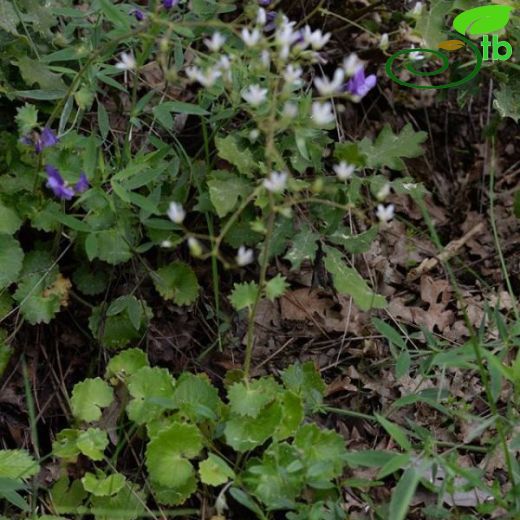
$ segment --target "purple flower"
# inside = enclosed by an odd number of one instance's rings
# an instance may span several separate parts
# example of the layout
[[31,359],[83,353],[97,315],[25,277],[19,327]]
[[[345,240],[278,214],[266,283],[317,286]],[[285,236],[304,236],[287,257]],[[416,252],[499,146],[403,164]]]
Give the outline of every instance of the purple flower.
[[272,31],[276,28],[276,24],[277,12],[275,11],[268,11],[266,14],[266,18],[267,18],[265,27],[265,31],[268,32]]
[[271,0],[258,0],[258,4],[261,6],[266,7],[264,6],[269,6],[271,2]]
[[74,192],[73,188],[69,187],[64,180],[57,169],[50,165],[46,165],[45,168],[48,178],[46,186],[52,190],[55,196],[61,199],[66,200],[70,200],[74,196]]
[[76,193],[82,193],[88,189],[89,187],[89,182],[85,174],[82,172],[80,176],[80,177],[79,181],[75,184],[74,189]]
[[133,14],[137,21],[142,21],[145,19],[145,15],[143,11],[140,9],[137,8],[133,10],[131,14]]
[[36,153],[40,154],[45,148],[51,147],[57,144],[59,140],[55,133],[50,129],[46,127],[42,130],[41,135],[35,132],[33,136],[26,135],[21,138],[21,143],[28,145],[33,145]]
[[175,6],[179,3],[179,0],[163,0],[162,2],[165,9],[170,9]]
[[354,75],[347,84],[346,89],[349,93],[360,98],[364,97],[376,84],[377,79],[375,74],[365,77],[364,67],[360,67]]

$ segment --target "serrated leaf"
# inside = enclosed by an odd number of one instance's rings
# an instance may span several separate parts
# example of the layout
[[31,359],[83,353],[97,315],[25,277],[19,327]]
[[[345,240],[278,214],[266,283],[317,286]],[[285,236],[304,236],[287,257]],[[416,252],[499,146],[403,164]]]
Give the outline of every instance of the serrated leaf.
[[303,261],[305,260],[314,261],[318,247],[317,242],[320,236],[320,235],[312,231],[309,226],[305,225],[294,237],[292,240],[292,245],[284,257],[285,259],[290,261],[292,265],[290,269],[295,270],[300,268]]
[[238,284],[235,282],[233,290],[230,297],[230,301],[232,305],[237,311],[241,310],[245,308],[250,308],[253,306],[258,294],[258,285],[254,282],[246,282]]
[[96,258],[98,258],[110,264],[115,265],[128,261],[132,256],[132,252],[128,243],[117,229],[110,229],[89,233],[85,243],[85,248],[87,255],[91,261]]
[[102,293],[105,291],[108,284],[108,275],[103,269],[91,269],[89,265],[81,264],[74,272],[72,278],[74,283],[83,294],[90,296],[94,296]]
[[143,350],[135,348],[130,348],[113,357],[109,362],[106,369],[105,376],[108,379],[114,378],[125,380],[130,376],[137,372],[142,367],[148,366],[148,360],[146,354]]
[[289,286],[284,275],[278,274],[273,278],[268,281],[265,286],[265,294],[269,300],[274,301],[285,293]]
[[99,477],[92,473],[87,472],[81,480],[85,490],[95,496],[112,496],[118,493],[125,485],[125,477],[119,473],[115,473],[108,476],[103,476]]
[[399,134],[394,134],[390,126],[386,125],[373,143],[368,138],[364,138],[359,144],[360,150],[366,157],[366,163],[367,167],[376,169],[386,166],[391,169],[402,170],[405,166],[402,157],[409,158],[417,157],[423,153],[421,145],[427,138],[428,134],[425,131],[415,132],[411,124],[407,124]]
[[283,440],[294,435],[304,418],[304,408],[302,398],[292,391],[286,390],[288,391],[283,392],[281,399],[279,401],[282,407],[282,419],[274,435],[273,436],[275,440]]
[[494,106],[499,112],[502,117],[509,117],[518,123],[520,119],[520,81],[516,84],[511,85],[507,84],[502,84],[499,91],[495,92]]
[[39,472],[39,465],[31,455],[26,450],[18,450],[0,450],[0,477],[12,479],[27,479],[35,475]]
[[65,92],[66,86],[60,75],[53,72],[48,68],[50,67],[39,60],[33,60],[25,56],[14,62],[19,68],[22,76],[28,86],[38,85],[42,90],[49,91],[61,91]]
[[77,445],[78,436],[82,431],[75,429],[64,429],[59,432],[52,444],[52,452],[54,456],[64,459],[75,460],[80,451]]
[[20,134],[23,135],[27,134],[33,130],[38,124],[38,110],[34,105],[26,103],[23,107],[17,108],[17,114],[15,118]]
[[20,20],[12,4],[9,0],[0,0],[0,28],[9,33],[14,35],[18,35],[17,27],[20,22]]
[[203,448],[202,436],[197,427],[193,425],[178,422],[174,422],[168,428],[161,431],[149,443],[146,450],[146,464],[151,480],[155,483],[168,488],[181,488],[193,478],[195,471],[189,459],[197,456]]
[[247,197],[251,190],[250,184],[244,179],[225,171],[213,171],[210,175],[209,181],[207,181],[210,199],[219,217],[223,217],[234,210],[239,200]]
[[231,479],[235,479],[235,473],[223,459],[216,455],[210,453],[207,458],[199,463],[199,472],[201,481],[206,485],[217,486],[223,485]]
[[98,497],[94,496],[90,499],[92,504],[91,513],[95,514],[96,520],[137,520],[142,518],[145,513],[146,496],[135,484],[127,483],[116,495],[109,497]]
[[224,138],[216,137],[215,142],[219,156],[237,168],[238,171],[242,174],[251,177],[258,169],[257,162],[254,158],[251,150],[239,144],[239,139],[235,135],[231,134]]
[[326,255],[324,264],[327,270],[332,276],[336,290],[341,293],[352,297],[357,307],[363,311],[367,311],[373,308],[382,308],[386,307],[386,299],[382,296],[375,293],[371,290],[366,282],[354,268],[348,266],[343,259],[342,254],[336,249],[325,246],[324,251]]
[[231,412],[243,416],[248,416],[254,418],[258,416],[263,408],[275,399],[277,394],[281,388],[272,378],[263,378],[247,382],[238,382],[233,384],[228,390],[228,396]]
[[243,416],[236,415],[229,418],[225,425],[224,432],[226,443],[238,452],[243,452],[248,451],[264,443],[267,439],[273,435],[282,418],[281,407],[276,401],[267,406],[257,418],[247,418]]
[[17,240],[7,235],[0,235],[0,290],[4,289],[16,281],[23,265],[24,254]]
[[311,411],[320,405],[322,401],[326,386],[315,366],[313,362],[307,362],[303,364],[297,363],[290,366],[282,372],[282,380],[287,389],[302,397],[305,405],[306,410]]
[[130,419],[138,424],[142,424],[152,421],[161,415],[166,408],[165,405],[171,407],[174,393],[174,387],[175,381],[168,371],[162,368],[145,366],[138,370],[128,378],[128,390],[133,399],[128,404],[126,408],[127,413]]
[[113,392],[111,387],[104,381],[98,377],[93,379],[87,379],[75,385],[72,394],[70,401],[73,414],[77,419],[88,422],[100,420],[102,413],[102,408],[109,406],[113,399]]
[[176,261],[166,266],[160,268],[153,274],[153,281],[156,289],[163,298],[167,300],[172,300],[179,305],[189,305],[197,299],[198,295],[199,287],[196,275],[188,264],[180,261]]
[[433,49],[437,48],[439,43],[445,39],[446,28],[445,19],[448,14],[452,11],[453,5],[453,0],[432,0],[430,3],[430,9],[423,8],[415,27],[416,31],[421,35],[422,39],[426,42],[426,46]]
[[221,402],[219,398],[217,389],[211,383],[205,374],[199,374],[197,375],[186,372],[181,375],[176,385],[173,397],[173,406],[177,408],[196,422],[210,419],[215,421],[218,417],[218,412]]
[[104,452],[109,443],[107,433],[99,428],[90,428],[87,430],[79,433],[76,444],[81,453],[93,460],[99,461],[104,459]]
[[330,241],[345,248],[349,253],[356,254],[364,253],[368,251],[372,243],[377,236],[378,230],[378,226],[373,226],[366,231],[356,235],[353,235],[345,226],[339,226],[332,234],[327,237]]
[[12,208],[5,206],[0,200],[0,234],[4,234],[11,235],[15,233],[21,227],[22,222],[16,212]]

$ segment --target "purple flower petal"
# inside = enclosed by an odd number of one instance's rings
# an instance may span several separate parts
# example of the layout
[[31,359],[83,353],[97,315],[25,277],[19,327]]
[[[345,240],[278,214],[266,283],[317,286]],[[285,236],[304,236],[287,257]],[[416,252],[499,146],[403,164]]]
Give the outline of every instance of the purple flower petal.
[[362,98],[375,86],[377,81],[377,77],[373,74],[366,77],[365,76],[364,68],[361,66],[347,84],[346,90],[351,94],[358,97]]
[[89,187],[89,182],[85,174],[81,173],[79,181],[75,184],[74,188],[76,193],[82,193],[88,189]]
[[170,9],[175,6],[179,3],[179,0],[163,0],[162,2],[165,9]]
[[137,21],[142,21],[145,19],[145,15],[143,11],[140,9],[137,8],[133,10],[131,14],[133,14]]
[[23,144],[28,145],[33,145],[33,141],[31,137],[29,135],[25,135],[20,138],[20,142]]
[[46,127],[43,130],[40,137],[41,145],[42,149],[44,149],[53,146],[57,144],[59,140],[55,133],[50,129]]
[[266,7],[264,6],[269,6],[271,2],[271,0],[258,0],[258,4],[261,6]]
[[64,180],[57,169],[50,165],[46,165],[45,168],[48,178],[46,186],[51,189],[55,196],[61,199],[66,200],[70,200],[74,195],[74,191],[71,187],[67,186]]

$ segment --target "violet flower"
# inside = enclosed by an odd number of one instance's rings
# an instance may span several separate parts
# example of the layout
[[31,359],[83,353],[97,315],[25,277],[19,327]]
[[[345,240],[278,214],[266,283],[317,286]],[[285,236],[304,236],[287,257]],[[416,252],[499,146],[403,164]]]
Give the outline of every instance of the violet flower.
[[271,0],[258,0],[258,4],[263,7],[269,6],[271,2]]
[[367,77],[365,77],[364,67],[360,67],[354,75],[349,81],[346,86],[346,90],[351,94],[359,98],[364,98],[371,89],[375,87],[377,79],[375,74],[370,75]]
[[131,14],[133,14],[137,21],[142,21],[145,19],[145,15],[143,11],[140,9],[137,8],[133,10]]
[[71,200],[75,193],[74,189],[67,185],[57,169],[50,165],[46,165],[45,168],[48,178],[46,186],[51,189],[55,196],[63,200]]
[[89,187],[89,182],[85,174],[85,173],[82,172],[80,176],[80,177],[79,181],[75,184],[74,189],[76,193],[82,193],[86,191]]
[[162,1],[164,9],[170,9],[175,6],[179,3],[179,0],[164,0]]
[[21,143],[28,145],[33,145],[36,153],[40,154],[46,148],[52,147],[57,144],[59,140],[55,133],[49,128],[45,127],[40,134],[35,132],[33,136],[26,135],[21,138]]

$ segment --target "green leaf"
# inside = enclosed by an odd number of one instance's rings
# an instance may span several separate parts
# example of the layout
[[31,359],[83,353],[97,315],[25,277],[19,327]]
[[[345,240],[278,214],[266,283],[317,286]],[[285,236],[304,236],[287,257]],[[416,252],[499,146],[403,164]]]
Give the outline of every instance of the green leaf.
[[0,28],[5,31],[16,36],[18,34],[17,27],[20,22],[20,20],[12,4],[9,0],[0,0]]
[[[0,477],[0,497],[25,512],[29,512],[31,508],[30,507],[18,492],[18,491],[27,489],[27,487],[24,483],[17,479],[11,479],[3,477]],[[8,520],[7,518],[2,516],[0,520]]]
[[266,407],[258,417],[254,418],[248,418],[238,415],[230,417],[225,425],[224,432],[226,443],[238,452],[243,452],[248,451],[264,443],[267,439],[273,435],[282,418],[281,407],[276,401]]
[[21,227],[22,221],[14,210],[2,204],[0,200],[0,234],[4,234],[11,235],[15,233]]
[[285,277],[280,274],[278,274],[266,283],[265,288],[265,292],[267,297],[270,301],[274,301],[285,293],[289,286],[287,282]]
[[290,261],[292,265],[291,269],[294,270],[300,269],[301,265],[304,260],[314,261],[318,247],[317,242],[320,236],[320,235],[312,231],[309,226],[304,225],[300,231],[296,234],[292,240],[292,246],[283,258]]
[[386,301],[384,297],[375,293],[371,290],[366,282],[354,268],[347,266],[340,252],[336,249],[324,245],[324,251],[326,255],[324,264],[327,270],[332,276],[336,290],[341,293],[352,297],[356,306],[363,311],[367,311],[373,308],[382,308],[386,307]]
[[488,5],[477,7],[463,12],[456,17],[453,22],[453,26],[456,31],[462,34],[473,35],[481,35],[496,32],[505,27],[509,21],[510,15],[513,7],[502,5]]
[[101,136],[104,141],[106,139],[110,130],[110,123],[108,113],[106,109],[102,103],[98,101],[97,106],[97,120]]
[[319,406],[322,402],[326,386],[315,366],[311,360],[303,364],[297,363],[289,367],[282,372],[282,380],[287,389],[302,397],[306,410],[310,412]]
[[74,517],[73,513],[77,513],[83,502],[87,496],[87,493],[78,479],[71,482],[69,488],[69,478],[66,476],[58,479],[50,489],[49,497],[57,513],[69,513]]
[[126,408],[129,418],[140,425],[151,421],[161,415],[167,406],[171,407],[174,390],[175,381],[167,369],[145,366],[138,370],[128,378],[128,390],[133,399],[129,403]]
[[517,123],[520,121],[520,81],[515,84],[501,84],[500,90],[495,92],[494,106],[503,118],[508,117],[512,119]]
[[19,243],[17,240],[9,236],[0,234],[0,290],[4,289],[16,281],[22,268],[24,255]]
[[251,177],[258,169],[258,165],[252,154],[251,150],[240,144],[237,136],[231,134],[224,138],[216,137],[215,142],[219,156],[237,168],[238,171],[242,174]]
[[238,415],[256,418],[264,407],[275,399],[281,387],[271,378],[263,378],[247,382],[238,382],[233,384],[228,390],[228,396],[231,412]]
[[97,0],[100,6],[102,11],[106,18],[112,22],[116,28],[126,31],[130,30],[130,18],[127,13],[123,12],[117,5],[113,4],[111,0]]
[[75,461],[76,457],[81,452],[77,445],[77,441],[81,431],[76,429],[64,429],[59,432],[52,444],[52,452],[54,456],[65,459]]
[[176,261],[166,266],[160,268],[153,274],[153,281],[156,289],[163,298],[167,300],[172,300],[179,305],[190,305],[197,299],[198,295],[199,287],[196,275],[188,264],[180,261]]
[[219,398],[217,389],[211,383],[205,374],[193,374],[186,372],[179,377],[173,396],[173,406],[191,418],[195,422],[201,421],[209,419],[214,420],[218,419],[218,413],[221,402]]
[[293,392],[288,390],[283,393],[282,397],[279,401],[282,407],[282,419],[273,437],[277,440],[282,440],[294,436],[304,418],[304,408],[302,398]]
[[406,344],[402,337],[400,332],[385,322],[376,317],[372,318],[372,323],[375,328],[381,334],[391,343],[397,346],[402,349],[406,349]]
[[239,284],[235,283],[233,290],[230,297],[230,301],[232,305],[237,311],[241,310],[245,308],[251,308],[254,304],[256,300],[258,293],[258,285],[254,282],[245,282]]
[[433,49],[437,49],[439,43],[445,40],[446,27],[445,20],[446,16],[451,13],[453,6],[453,0],[432,0],[430,3],[430,9],[423,8],[415,27],[416,31],[421,35],[422,39],[426,42],[426,46]]
[[234,210],[239,200],[244,199],[248,196],[251,190],[250,184],[244,179],[225,171],[213,171],[207,183],[209,188],[209,193],[210,199],[219,217],[223,217]]
[[145,512],[146,496],[135,484],[127,483],[115,496],[105,497],[92,496],[91,501],[92,505],[90,513],[95,514],[95,520],[135,520],[142,519]]
[[216,455],[210,453],[207,458],[199,463],[199,472],[201,481],[206,485],[217,486],[223,485],[230,479],[235,479],[235,473],[223,459]]
[[327,239],[334,243],[343,247],[350,253],[355,254],[359,254],[367,252],[369,250],[372,243],[377,238],[378,226],[373,226],[368,230],[362,233],[353,236],[350,231],[343,226],[338,227]]
[[118,493],[125,485],[125,477],[119,473],[110,474],[108,477],[104,476],[99,477],[92,473],[87,472],[81,481],[86,491],[87,491],[95,496],[112,496]]
[[0,450],[0,477],[11,479],[27,479],[35,475],[39,472],[39,465],[31,455],[26,450],[18,450]]
[[193,478],[195,471],[189,459],[197,456],[203,448],[203,437],[195,425],[174,422],[168,428],[161,431],[149,443],[146,450],[146,465],[152,482],[168,488],[181,488]]
[[66,91],[66,86],[60,75],[53,72],[49,69],[49,66],[38,60],[33,60],[25,56],[14,62],[19,68],[22,76],[27,85],[32,86],[36,84],[43,90],[48,91]]
[[404,430],[396,424],[390,421],[379,414],[375,414],[375,416],[378,421],[392,438],[392,439],[396,441],[403,450],[407,451],[411,451],[413,448]]
[[302,451],[302,459],[306,468],[307,478],[311,481],[320,482],[332,479],[341,475],[345,464],[346,449],[344,439],[337,433],[331,430],[321,429],[314,424],[306,424],[301,427],[296,434],[294,440],[294,445]]
[[389,515],[388,520],[403,520],[406,518],[409,506],[414,495],[418,484],[420,480],[420,474],[415,467],[409,467],[402,475],[397,485],[394,489],[391,498],[389,509]]
[[130,376],[137,372],[139,369],[148,365],[148,360],[145,352],[140,349],[134,348],[130,348],[113,357],[109,362],[106,369],[105,376],[108,379],[115,378],[119,380],[125,380]]
[[401,157],[410,158],[417,157],[423,153],[421,145],[427,138],[428,134],[425,131],[415,132],[411,124],[407,124],[402,130],[400,134],[394,134],[390,126],[386,125],[373,144],[366,136],[359,144],[361,152],[365,154],[367,167],[375,169],[380,168],[385,166],[395,170],[403,170],[405,165]]
[[17,114],[15,118],[19,131],[21,135],[27,134],[33,130],[38,124],[38,110],[34,105],[26,103],[23,107],[17,107]]
[[96,258],[98,258],[110,264],[115,265],[126,262],[133,256],[128,242],[121,234],[119,230],[115,229],[109,229],[90,233],[85,242],[85,249],[90,261]]
[[104,452],[108,444],[108,436],[106,432],[98,428],[89,428],[88,430],[81,432],[78,436],[76,443],[79,450],[83,454],[95,461],[99,461],[104,459]]
[[98,377],[93,379],[87,379],[75,385],[70,400],[72,412],[77,419],[88,422],[100,420],[102,413],[101,409],[110,405],[113,399],[113,392],[110,386],[104,381]]
[[93,296],[98,295],[104,292],[108,284],[108,275],[104,270],[98,269],[91,265],[86,264],[82,264],[73,272],[73,280],[75,284],[82,293],[88,296]]

